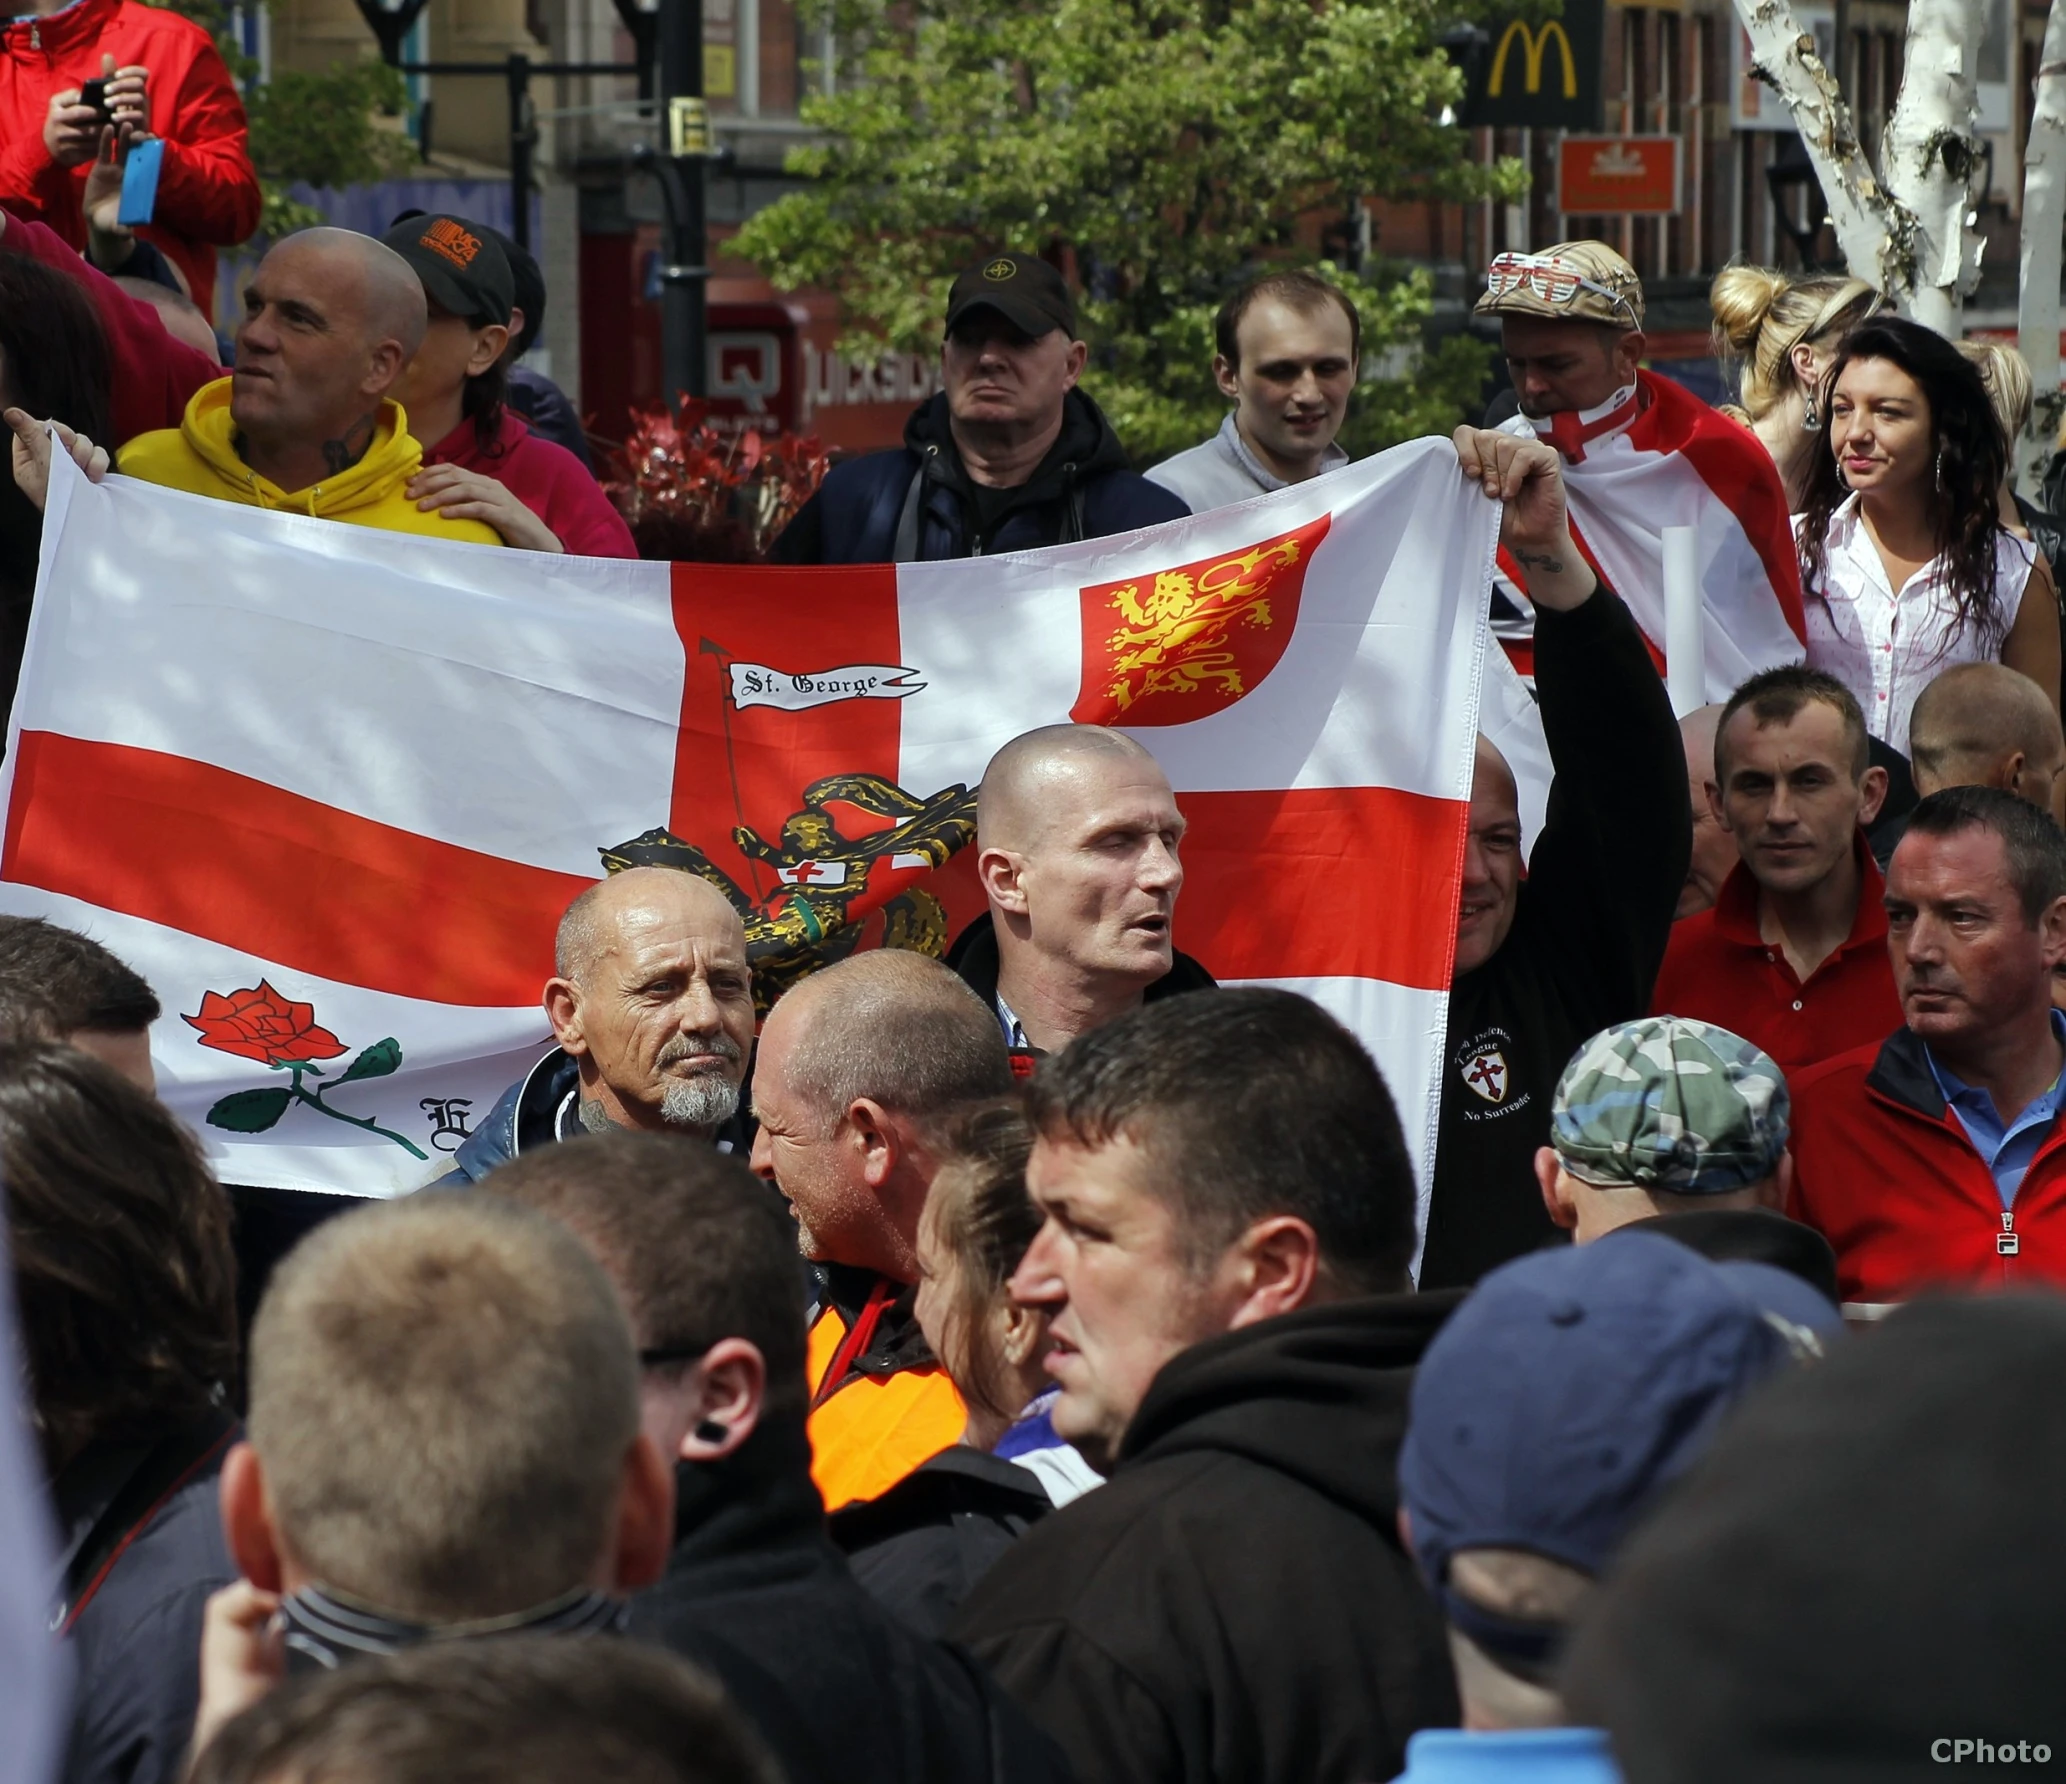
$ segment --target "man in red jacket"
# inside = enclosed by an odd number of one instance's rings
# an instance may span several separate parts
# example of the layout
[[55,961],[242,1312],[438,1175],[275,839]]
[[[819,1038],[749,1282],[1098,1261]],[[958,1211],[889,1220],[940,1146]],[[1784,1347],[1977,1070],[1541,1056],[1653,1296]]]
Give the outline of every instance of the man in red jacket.
[[1887,771],[1869,764],[1866,725],[1857,701],[1842,682],[1797,664],[1765,671],[1742,683],[1722,710],[1706,797],[1741,858],[1719,889],[1714,907],[1676,923],[1653,992],[1651,1011],[1714,1023],[1750,1040],[1790,1073],[1882,1037],[1901,1016],[1886,952],[1881,878],[1863,835],[1886,797]]
[[109,398],[111,437],[102,443],[112,449],[145,432],[177,426],[192,395],[224,374],[220,362],[171,336],[155,307],[127,293],[43,225],[13,217],[0,208],[0,252],[21,254],[79,283],[93,303],[105,333],[110,357]]
[[2052,971],[2066,956],[2066,838],[2046,814],[2004,790],[1967,786],[1938,791],[1918,804],[1889,867],[1886,898],[1889,945],[1907,1024],[1881,1044],[1840,1055],[1794,1079],[1796,1173],[1789,1211],[1825,1234],[1837,1254],[1841,1293],[1849,1301],[1899,1301],[1935,1283],[2003,1287],[2066,1282],[2066,1134],[2058,1118],[2066,1092],[2066,1017],[2051,1008]]
[[[0,32],[0,203],[20,217],[45,223],[76,249],[86,244],[83,192],[105,128],[112,122],[125,152],[148,136],[163,142],[154,221],[139,232],[174,261],[203,313],[213,316],[216,247],[238,244],[251,235],[259,220],[261,193],[247,149],[245,108],[206,30],[173,10],[124,0],[34,0]],[[106,116],[82,101],[82,89],[91,80],[106,80]]]

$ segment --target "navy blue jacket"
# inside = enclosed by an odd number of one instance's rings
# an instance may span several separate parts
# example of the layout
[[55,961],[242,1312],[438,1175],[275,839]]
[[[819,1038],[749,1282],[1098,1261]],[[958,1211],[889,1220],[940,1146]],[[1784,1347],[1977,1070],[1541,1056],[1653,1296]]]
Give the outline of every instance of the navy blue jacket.
[[[438,1189],[464,1188],[522,1151],[556,1143],[581,1131],[569,1102],[579,1084],[578,1062],[556,1046],[502,1094],[480,1126],[463,1142],[454,1156],[452,1170],[429,1186]],[[751,1154],[753,1130],[742,1089],[741,1110],[717,1130],[715,1141],[745,1159]]]
[[906,427],[904,448],[854,459],[832,468],[818,490],[773,545],[773,561],[794,564],[847,564],[947,560],[1025,550],[1135,530],[1186,516],[1190,510],[1177,495],[1132,472],[1116,434],[1094,402],[1078,390],[1066,396],[1062,432],[1050,452],[984,535],[979,529],[977,505],[949,428],[947,398],[939,393],[915,410]]
[[211,1415],[186,1432],[153,1446],[92,1445],[67,1465],[52,1490],[65,1546],[65,1582],[57,1612],[75,1668],[74,1714],[63,1784],[172,1784],[182,1776],[198,1701],[200,1636],[207,1597],[239,1577],[223,1532],[218,1496],[220,1462],[238,1433],[227,1415]]

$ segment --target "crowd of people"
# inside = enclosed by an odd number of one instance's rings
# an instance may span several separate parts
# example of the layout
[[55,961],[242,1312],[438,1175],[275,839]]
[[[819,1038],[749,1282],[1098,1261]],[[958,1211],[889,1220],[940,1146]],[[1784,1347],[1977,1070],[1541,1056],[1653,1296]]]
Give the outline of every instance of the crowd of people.
[[[988,910],[947,952],[866,951],[805,977],[761,1015],[739,912],[699,876],[634,866],[569,905],[539,995],[555,1041],[422,1190],[383,1204],[223,1184],[154,1092],[152,987],[94,939],[36,918],[0,918],[0,1164],[24,1387],[61,1551],[48,1608],[73,1676],[65,1777],[92,1784],[608,1778],[810,1784],[904,1781],[1877,1780],[2066,1755],[2053,1533],[2066,1275],[2066,772],[2056,520],[2006,473],[2033,391],[2012,351],[1936,337],[1856,281],[1732,267],[1712,291],[1718,347],[1741,364],[1735,421],[1646,369],[1641,280],[1592,241],[1497,257],[1478,311],[1499,329],[1512,391],[1454,440],[1459,475],[1501,504],[1497,637],[1531,681],[1554,782],[1537,830],[1513,764],[1481,737],[1473,766],[1432,1156],[1418,1170],[1386,1081],[1355,1035],[1295,991],[1227,986],[1174,946],[1185,815],[1151,749],[1124,731],[1056,725],[1013,740],[987,765],[971,849]],[[215,247],[249,234],[258,202],[233,85],[198,26],[132,0],[44,0],[5,29],[15,134],[0,131],[0,376],[15,477],[0,494],[0,682],[19,675],[52,453],[220,501],[506,549],[633,556],[566,399],[521,365],[547,302],[538,263],[478,220],[412,213],[379,238],[321,227],[276,241],[250,277],[228,369],[210,327]],[[892,450],[837,464],[774,548],[797,565],[958,559],[1128,532],[1329,474],[1362,359],[1356,307],[1316,271],[1269,270],[1227,297],[1211,369],[1230,409],[1212,437],[1139,475],[1080,379],[1089,358],[1068,284],[1046,260],[1007,251],[970,266],[948,294],[938,392]],[[1707,705],[1674,715],[1643,518],[1714,506]],[[129,223],[123,175],[140,153],[158,170],[152,220]]]

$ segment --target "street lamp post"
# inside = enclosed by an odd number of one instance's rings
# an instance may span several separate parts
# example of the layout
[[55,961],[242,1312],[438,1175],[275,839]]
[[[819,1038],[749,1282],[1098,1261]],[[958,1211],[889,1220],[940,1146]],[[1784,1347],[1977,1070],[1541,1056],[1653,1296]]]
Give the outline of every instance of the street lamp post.
[[660,0],[657,64],[665,130],[664,153],[654,168],[662,184],[665,222],[659,273],[664,393],[670,407],[684,395],[699,399],[707,394],[706,283],[708,279],[705,174],[712,142],[704,93],[701,0]]

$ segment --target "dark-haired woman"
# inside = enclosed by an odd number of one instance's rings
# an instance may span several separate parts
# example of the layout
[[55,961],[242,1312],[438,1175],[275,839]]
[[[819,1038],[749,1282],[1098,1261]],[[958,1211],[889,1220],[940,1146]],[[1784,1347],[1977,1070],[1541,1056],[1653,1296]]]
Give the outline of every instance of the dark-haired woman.
[[236,1578],[216,1504],[220,1464],[237,1431],[229,1408],[238,1352],[230,1208],[191,1138],[162,1105],[93,1057],[53,1042],[0,1044],[0,1177],[4,1177],[9,1246],[30,1407],[55,1503],[61,1554],[52,1621],[72,1653],[76,1685],[67,1784],[154,1784],[179,1778],[197,1704],[200,1635],[207,1596]]
[[2007,448],[1979,372],[1947,340],[1916,323],[1878,317],[1850,333],[1824,381],[1830,451],[1817,458],[1796,527],[1807,603],[1808,662],[1845,682],[1859,699],[1870,733],[1906,755],[1912,704],[1927,682],[1956,663],[1995,659],[2030,676],[2059,704],[2061,630],[2043,578],[2033,579],[2034,547],[1998,524]]
[[[103,446],[112,445],[109,399],[111,366],[108,342],[91,300],[78,283],[24,255],[0,252],[0,405],[25,412],[39,422],[53,420]],[[42,535],[41,503],[31,500],[12,477],[0,477],[0,725],[11,708],[23,658]]]
[[963,1442],[933,1458],[879,1498],[843,1507],[830,1518],[830,1531],[870,1594],[923,1634],[940,1635],[965,1596],[1002,1553],[1037,1519],[1098,1483],[1100,1477],[1056,1435],[1045,1414],[1053,1386],[1043,1367],[1047,1315],[1013,1303],[1007,1284],[1042,1222],[1025,1186],[1025,1168],[1033,1137],[1015,1098],[969,1110],[944,1139],[942,1162],[928,1194],[916,1239],[920,1273],[915,1312],[929,1344],[968,1406]]
[[[486,522],[513,548],[598,557],[637,557],[630,530],[592,475],[572,453],[533,432],[508,406],[508,367],[513,333],[522,323],[508,296],[513,283],[500,245],[476,225],[475,274],[492,260],[497,277],[442,278],[435,288],[414,247],[415,225],[409,221],[386,237],[424,276],[430,318],[425,337],[392,393],[408,415],[410,431],[424,446],[423,466],[407,490],[419,508]],[[466,314],[449,306],[465,302]]]

